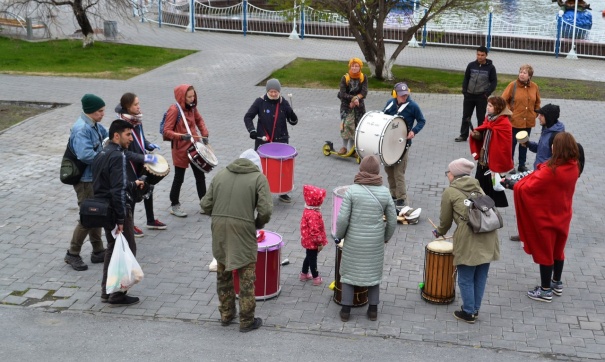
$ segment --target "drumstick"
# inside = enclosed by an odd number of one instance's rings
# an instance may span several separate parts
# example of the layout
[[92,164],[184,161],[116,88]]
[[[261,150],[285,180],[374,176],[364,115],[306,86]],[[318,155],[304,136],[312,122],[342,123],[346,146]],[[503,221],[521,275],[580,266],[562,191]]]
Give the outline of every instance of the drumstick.
[[427,217],[428,220],[432,226],[436,229],[438,228],[431,219]]

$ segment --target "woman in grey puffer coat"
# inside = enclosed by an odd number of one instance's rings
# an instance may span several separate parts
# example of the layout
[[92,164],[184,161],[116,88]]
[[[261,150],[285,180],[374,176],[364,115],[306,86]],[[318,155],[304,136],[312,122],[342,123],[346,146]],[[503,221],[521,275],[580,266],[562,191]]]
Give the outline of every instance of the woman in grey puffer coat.
[[[383,271],[385,245],[394,233],[397,220],[395,206],[388,189],[382,185],[382,178],[380,174],[380,162],[376,156],[368,156],[363,159],[360,165],[360,172],[355,176],[354,185],[350,186],[344,196],[337,220],[336,238],[340,239],[344,238],[340,271],[342,286],[342,309],[340,313],[341,320],[347,322],[350,316],[350,310],[353,303],[354,286],[368,286],[369,307],[367,314],[370,320],[377,320],[377,306],[379,302],[379,289]],[[386,224],[382,219],[386,215]]]

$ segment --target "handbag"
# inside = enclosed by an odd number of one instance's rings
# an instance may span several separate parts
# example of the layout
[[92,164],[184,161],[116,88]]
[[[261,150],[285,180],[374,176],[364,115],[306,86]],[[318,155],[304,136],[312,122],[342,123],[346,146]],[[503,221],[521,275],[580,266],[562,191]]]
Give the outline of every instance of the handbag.
[[101,227],[109,229],[113,228],[115,225],[115,220],[113,210],[108,199],[85,199],[80,205],[80,222],[84,228],[99,228]]
[[72,151],[68,140],[68,143],[63,157],[61,162],[60,173],[60,181],[65,184],[72,185],[79,183],[82,176],[85,170],[88,165],[78,159],[76,155]]
[[474,192],[470,194],[468,194],[459,189],[454,187],[456,189],[462,193],[471,203],[467,205],[468,211],[468,218],[466,219],[460,214],[461,218],[466,221],[474,233],[485,233],[494,231],[503,227],[503,220],[499,212],[495,206],[495,201],[490,196]]

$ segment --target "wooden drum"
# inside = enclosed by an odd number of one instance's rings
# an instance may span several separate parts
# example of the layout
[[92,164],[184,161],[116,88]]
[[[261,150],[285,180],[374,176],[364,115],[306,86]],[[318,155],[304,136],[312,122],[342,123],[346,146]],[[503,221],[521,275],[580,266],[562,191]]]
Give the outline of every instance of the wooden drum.
[[[342,284],[340,280],[340,267],[342,255],[342,249],[336,245],[336,256],[335,269],[336,273],[335,280],[334,296],[333,297],[334,302],[341,305],[342,297]],[[366,287],[354,286],[353,307],[359,307],[364,305],[368,303],[368,288]]]
[[438,304],[448,304],[454,301],[455,297],[455,289],[456,271],[453,264],[453,244],[444,240],[435,240],[427,245],[425,249],[424,285],[422,289],[421,296],[427,302]]

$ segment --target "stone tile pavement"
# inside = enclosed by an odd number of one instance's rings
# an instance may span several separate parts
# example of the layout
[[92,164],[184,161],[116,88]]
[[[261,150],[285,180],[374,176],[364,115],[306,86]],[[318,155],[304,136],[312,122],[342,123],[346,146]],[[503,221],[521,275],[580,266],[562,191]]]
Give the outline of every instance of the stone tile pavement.
[[[163,113],[173,101],[172,88],[183,81],[196,86],[200,100],[199,109],[205,119],[220,165],[208,175],[208,179],[252,144],[243,125],[243,116],[255,97],[264,93],[264,87],[255,86],[272,72],[298,57],[346,60],[361,53],[352,42],[317,39],[293,41],[286,38],[201,32],[193,34],[170,28],[157,29],[145,24],[136,27],[120,23],[122,42],[195,49],[200,52],[126,81],[0,75],[0,100],[59,102],[72,104],[35,117],[0,134],[0,172],[0,301],[7,304],[34,305],[77,311],[187,320],[216,321],[218,317],[215,276],[207,270],[211,255],[210,217],[199,214],[192,173],[188,172],[180,197],[190,216],[181,220],[168,214],[168,196],[172,173],[155,188],[155,216],[169,225],[166,231],[144,230],[147,236],[137,239],[139,259],[146,278],[131,291],[142,299],[140,304],[126,308],[109,308],[100,301],[101,264],[89,264],[88,271],[76,272],[62,261],[78,216],[74,191],[58,181],[57,171],[70,128],[80,111],[79,98],[88,91],[104,97],[110,111],[125,91],[133,91],[140,97],[148,139],[163,146],[160,153],[170,160],[169,144],[162,141],[157,129]],[[275,200],[275,213],[267,228],[282,235],[286,244],[281,253],[291,264],[282,268],[280,297],[257,304],[257,314],[265,319],[268,328],[361,335],[484,347],[598,360],[605,358],[605,266],[603,190],[601,179],[605,166],[600,149],[605,102],[544,99],[562,106],[561,120],[585,147],[588,162],[584,173],[578,181],[564,275],[565,293],[549,304],[530,301],[524,293],[539,282],[538,268],[516,243],[507,240],[516,230],[513,206],[503,210],[505,226],[500,232],[502,259],[492,264],[480,319],[474,326],[458,322],[451,316],[461,301],[445,306],[429,305],[420,298],[418,284],[423,280],[424,248],[432,239],[427,218],[438,219],[440,195],[448,182],[442,173],[451,159],[468,156],[468,145],[453,142],[461,121],[461,95],[412,94],[426,115],[427,125],[414,141],[406,177],[411,206],[423,208],[422,221],[414,226],[399,226],[386,251],[378,322],[365,319],[365,308],[354,309],[351,321],[342,324],[328,284],[334,279],[334,248],[328,248],[319,255],[319,269],[326,283],[317,287],[297,281],[304,254],[299,242],[299,224],[304,204],[300,186],[309,182],[331,191],[337,186],[350,184],[359,166],[352,160],[324,156],[320,150],[327,139],[339,143],[337,90],[297,89],[283,85],[282,94],[291,93],[300,124],[290,128],[292,145],[297,148],[293,204],[286,205]],[[519,64],[530,62],[536,70],[536,74],[605,81],[601,61],[584,59],[573,62],[548,56],[493,52],[490,56],[501,73],[516,74]],[[447,48],[405,49],[397,63],[459,70],[474,58],[474,50]],[[367,99],[367,109],[381,109],[389,94],[372,90]],[[331,227],[332,209],[330,196],[322,209],[326,226]],[[144,208],[138,205],[135,215],[136,225],[145,224]],[[86,242],[82,254],[87,259],[92,247]],[[540,130],[535,128],[530,137],[536,139]],[[110,125],[111,111],[102,123]]]

